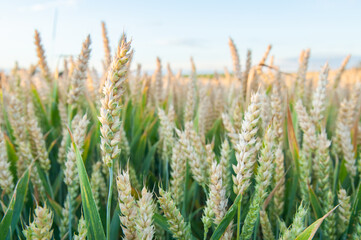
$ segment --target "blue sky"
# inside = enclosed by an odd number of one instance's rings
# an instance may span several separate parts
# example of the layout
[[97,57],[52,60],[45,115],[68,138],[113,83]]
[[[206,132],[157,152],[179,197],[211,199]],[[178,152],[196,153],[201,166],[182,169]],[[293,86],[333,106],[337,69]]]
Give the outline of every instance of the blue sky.
[[241,56],[241,64],[244,63],[247,49],[252,49],[254,61],[258,61],[269,43],[273,45],[271,54],[275,56],[276,64],[287,70],[295,69],[300,50],[311,47],[311,68],[318,69],[327,59],[333,67],[338,66],[347,54],[352,53],[351,66],[361,61],[361,33],[360,29],[361,17],[361,1],[354,0],[274,1],[188,1],[102,1],[88,0],[10,1],[0,0],[0,69],[10,69],[17,59],[21,66],[27,66],[31,63],[37,63],[33,38],[35,28],[40,31],[48,59],[52,68],[58,65],[62,54],[77,55],[87,34],[91,35],[92,45],[91,65],[100,68],[100,62],[103,57],[103,51],[100,22],[105,20],[113,51],[123,30],[132,38],[135,52],[134,62],[142,64],[145,69],[149,70],[155,68],[155,60],[157,56],[161,57],[164,66],[169,61],[174,70],[182,69],[186,71],[190,68],[189,57],[193,56],[200,72],[222,71],[225,66],[231,69],[231,59],[228,47],[228,37],[231,36],[234,40]]

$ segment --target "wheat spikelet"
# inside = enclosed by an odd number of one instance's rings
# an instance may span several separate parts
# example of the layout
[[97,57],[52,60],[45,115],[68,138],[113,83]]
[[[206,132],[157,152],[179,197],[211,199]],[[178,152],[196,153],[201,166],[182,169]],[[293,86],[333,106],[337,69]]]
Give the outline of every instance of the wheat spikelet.
[[70,89],[69,93],[68,104],[73,107],[76,107],[79,103],[79,98],[82,96],[84,89],[86,77],[86,73],[90,56],[91,49],[90,48],[91,40],[89,34],[86,39],[83,43],[81,52],[79,55],[78,60],[75,66],[75,69],[72,76],[70,80]]
[[136,225],[135,221],[137,217],[137,208],[136,203],[131,193],[131,184],[129,178],[129,172],[124,172],[119,173],[117,177],[117,182],[118,196],[119,205],[122,215],[120,217],[120,221],[122,225],[122,229],[126,239],[137,239],[136,230]]
[[120,115],[121,106],[119,102],[120,98],[123,93],[123,85],[126,80],[127,69],[126,64],[129,59],[130,42],[127,42],[125,37],[118,48],[117,53],[114,59],[103,88],[104,97],[102,98],[101,103],[100,115],[99,119],[101,123],[100,132],[101,130],[101,143],[102,157],[105,164],[110,168],[113,164],[113,160],[119,156],[120,152],[119,145],[121,140],[121,134],[119,130],[121,128]]
[[182,142],[184,146],[185,144],[186,146],[186,137],[185,133],[178,130],[177,133],[179,137],[179,139],[175,144],[174,148],[173,149],[171,161],[171,174],[170,187],[170,191],[172,194],[175,204],[178,205],[180,204],[184,194],[184,189],[185,179],[184,177],[186,173],[186,167],[187,161],[186,156],[183,155],[182,146]]
[[254,229],[254,225],[257,219],[260,209],[260,204],[262,204],[265,199],[267,195],[267,189],[271,182],[272,177],[273,159],[273,133],[271,128],[269,127],[266,132],[262,150],[261,149],[261,154],[259,158],[259,164],[258,171],[256,177],[256,181],[255,194],[253,198],[243,226],[242,225],[241,239],[251,239]]
[[87,227],[86,222],[83,217],[82,215],[81,217],[78,224],[78,235],[74,235],[74,240],[86,240],[87,234]]
[[136,221],[137,239],[148,240],[154,239],[153,238],[153,237],[155,230],[153,224],[153,216],[155,205],[152,198],[152,193],[148,192],[146,188],[144,186],[141,192],[142,196],[138,202],[137,202],[139,210],[139,212],[138,217]]
[[331,143],[327,138],[326,131],[323,129],[320,134],[318,138],[318,144],[319,142],[316,158],[319,165],[318,171],[315,174],[319,184],[318,185],[319,189],[320,199],[322,206],[327,206],[328,198],[327,194],[331,187],[331,182],[330,175],[332,163],[329,156],[329,147]]
[[164,214],[168,221],[170,230],[175,238],[178,239],[182,240],[186,240],[190,239],[190,228],[184,221],[184,219],[177,208],[169,192],[166,192],[162,189],[159,190],[160,196],[158,199],[160,206],[163,210]]
[[43,76],[47,82],[51,82],[51,75],[46,59],[45,55],[45,51],[41,43],[41,40],[39,32],[36,29],[35,32],[35,40],[36,50],[38,58],[38,64],[41,70]]
[[14,188],[13,177],[10,171],[10,163],[8,160],[8,156],[6,150],[5,138],[4,134],[1,130],[0,133],[0,185],[1,189],[7,194],[9,194],[12,192]]
[[[65,164],[64,179],[65,184],[68,186],[68,192],[70,196],[71,200],[70,201],[72,205],[75,199],[78,194],[79,188],[79,179],[78,172],[76,164],[76,155],[74,147],[71,145],[68,150],[67,157]],[[82,118],[79,114],[74,117],[72,122],[73,136],[73,140],[80,152],[82,152],[88,123],[87,117],[86,113]]]
[[345,190],[344,189],[340,189],[338,193],[338,200],[340,205],[339,206],[337,209],[337,213],[338,219],[337,226],[338,232],[342,234],[344,232],[345,232],[348,226],[350,220],[351,214],[351,209],[350,196],[347,196],[347,194]]
[[350,130],[346,125],[342,125],[341,124],[340,129],[342,129],[340,138],[341,140],[342,151],[345,162],[345,166],[348,172],[351,176],[355,176],[356,174],[356,167],[355,169],[356,160],[354,156],[353,147],[351,140],[351,135]]
[[313,120],[314,124],[316,125],[320,124],[324,117],[323,115],[326,108],[326,88],[328,81],[328,76],[329,68],[327,62],[323,67],[320,74],[318,85],[314,93],[312,101],[312,106],[311,113]]
[[49,172],[51,165],[50,161],[46,147],[46,143],[45,142],[44,137],[38,123],[35,113],[33,104],[30,102],[27,106],[27,125],[29,134],[31,138],[34,143],[36,151],[36,155],[35,157],[39,162],[41,168],[47,173]]
[[106,71],[110,65],[111,63],[111,52],[109,43],[109,39],[107,34],[107,30],[106,27],[105,22],[101,22],[102,32],[103,43],[104,53],[104,70]]
[[261,209],[260,214],[260,221],[262,229],[263,239],[268,240],[273,240],[275,239],[274,235],[272,231],[272,227],[268,218],[267,213],[264,209]]
[[274,183],[279,186],[275,192],[274,195],[274,206],[275,214],[278,216],[282,215],[284,207],[285,195],[285,178],[284,173],[285,175],[284,162],[284,157],[282,149],[282,147],[279,143],[275,152],[275,168]]
[[258,129],[257,125],[258,125],[260,117],[260,111],[259,94],[257,93],[252,96],[250,105],[249,105],[242,124],[242,132],[240,133],[238,142],[236,146],[234,146],[236,152],[237,164],[232,166],[236,175],[233,176],[233,180],[234,184],[233,189],[236,194],[241,194],[243,195],[246,191],[250,184],[250,180],[253,174],[253,169],[256,162],[256,153],[259,144],[256,136]]
[[53,236],[53,230],[51,230],[52,225],[53,221],[53,214],[47,207],[45,203],[44,207],[37,206],[35,210],[34,219],[35,220],[29,224],[23,232],[24,236],[28,239],[35,240],[51,240]]
[[229,193],[232,191],[231,176],[231,164],[230,160],[231,156],[231,150],[227,139],[225,139],[222,144],[221,147],[221,154],[220,158],[219,163],[222,169],[222,181],[223,185],[225,188],[227,193]]

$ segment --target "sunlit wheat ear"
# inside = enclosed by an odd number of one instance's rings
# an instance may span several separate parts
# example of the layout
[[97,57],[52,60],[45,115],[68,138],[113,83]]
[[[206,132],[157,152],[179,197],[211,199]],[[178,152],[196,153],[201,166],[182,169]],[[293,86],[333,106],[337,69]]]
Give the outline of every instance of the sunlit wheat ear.
[[207,85],[202,87],[200,90],[199,98],[198,117],[198,126],[199,134],[200,136],[204,136],[211,126],[210,125],[211,122],[209,121],[210,117],[210,113],[214,110],[212,110],[210,94],[210,88],[208,84]]
[[84,89],[86,77],[86,73],[90,56],[91,49],[90,48],[91,40],[89,34],[84,42],[83,41],[81,52],[78,57],[77,63],[76,63],[74,72],[73,73],[70,80],[70,89],[68,97],[68,104],[73,107],[77,107],[79,104],[79,100],[82,95],[84,95]]
[[109,39],[107,34],[107,30],[106,27],[105,22],[101,22],[102,30],[103,47],[104,49],[104,63],[103,61],[104,66],[104,70],[107,71],[108,68],[111,63],[111,52],[109,43]]
[[303,105],[301,100],[299,100],[296,104],[295,109],[297,113],[298,121],[301,128],[304,133],[303,138],[303,143],[302,147],[303,151],[304,151],[305,157],[309,159],[312,155],[317,146],[316,141],[316,131],[315,126],[312,121],[304,106]]
[[[186,94],[187,98],[186,97],[186,102],[184,110],[184,122],[189,122],[193,120],[194,114],[195,105],[197,98],[196,100],[197,95],[196,80],[192,79],[188,82],[187,86],[187,90]],[[192,78],[196,78],[196,76],[192,76],[195,74],[191,74]]]
[[241,68],[240,64],[239,55],[235,44],[232,38],[229,38],[229,46],[231,53],[233,64],[233,70],[234,78],[238,80],[239,81],[241,81]]
[[336,121],[336,127],[333,138],[333,142],[332,147],[336,154],[342,155],[342,143],[343,133],[345,126],[350,127],[349,116],[353,113],[350,113],[351,109],[349,108],[350,104],[350,102],[345,98],[344,98],[341,103],[338,110],[338,113]]
[[274,200],[275,214],[278,216],[282,215],[284,207],[285,199],[285,170],[284,155],[282,149],[282,145],[278,144],[277,148],[275,151],[275,171],[274,182],[276,186],[278,186],[274,194]]
[[319,143],[317,151],[316,158],[318,163],[318,167],[316,172],[313,173],[316,175],[316,178],[319,183],[319,192],[321,204],[323,207],[327,206],[328,198],[328,191],[330,190],[331,186],[331,181],[330,174],[332,171],[332,162],[329,156],[329,148],[331,143],[327,138],[326,130],[322,128],[321,132],[318,137],[318,143]]
[[35,112],[33,104],[30,102],[27,106],[27,128],[32,141],[36,150],[36,154],[35,158],[39,161],[41,168],[46,172],[44,173],[48,173],[51,167],[50,159],[49,159],[47,150],[45,140],[38,122]]
[[73,240],[86,240],[87,236],[87,227],[86,222],[83,216],[82,215],[78,223],[78,233],[76,236],[75,234]]
[[[336,213],[332,212],[325,220],[325,223],[323,224],[322,229],[326,238],[331,240],[335,240],[336,238],[336,223],[337,225],[336,218]],[[324,212],[326,212],[331,211],[334,206],[334,196],[330,189],[327,194],[328,196],[328,202],[326,207],[324,207]]]
[[231,150],[227,139],[225,139],[222,144],[221,147],[221,154],[220,158],[219,163],[222,169],[222,182],[224,187],[225,187],[227,194],[230,194],[232,190],[231,177]]
[[356,160],[353,149],[353,146],[351,140],[351,132],[349,128],[345,125],[341,125],[340,127],[341,131],[340,136],[342,151],[345,163],[345,166],[348,172],[352,177],[356,175],[356,167],[355,169]]
[[[72,144],[68,149],[66,163],[65,161],[64,182],[68,186],[68,190],[71,195],[73,200],[78,194],[79,184],[79,180],[78,173],[76,165],[76,152]],[[73,137],[74,142],[78,148],[82,154],[83,149],[84,141],[89,121],[86,114],[83,117],[77,114],[72,121]]]
[[189,239],[191,238],[191,234],[190,227],[189,225],[185,223],[184,219],[179,210],[176,206],[169,192],[164,191],[163,189],[159,189],[160,196],[158,197],[158,201],[163,212],[169,224],[169,228],[172,233],[173,237],[177,239]]
[[304,96],[305,86],[306,76],[309,60],[310,54],[310,50],[308,49],[306,50],[301,52],[300,58],[299,61],[299,66],[296,77],[296,81],[294,85],[294,94],[295,94],[297,99],[302,99]]
[[246,99],[247,93],[248,95],[247,91],[248,83],[248,79],[252,64],[252,52],[249,48],[247,51],[246,64],[245,69],[243,73],[243,83],[242,87],[243,91],[243,99]]
[[257,93],[252,96],[250,105],[249,105],[243,121],[242,128],[237,144],[234,148],[236,153],[237,165],[233,165],[233,168],[236,175],[233,176],[233,183],[234,181],[233,189],[236,194],[241,194],[243,195],[250,185],[250,181],[253,174],[253,169],[255,165],[256,161],[256,157],[257,151],[259,147],[259,142],[257,138],[258,125],[260,118],[260,109],[259,94]]
[[279,72],[278,72],[276,77],[276,81],[272,86],[271,101],[272,113],[272,117],[273,121],[272,122],[274,126],[275,132],[276,141],[279,143],[283,142],[283,132],[284,115],[283,100],[279,82],[281,77]]
[[359,122],[359,118],[361,102],[361,84],[360,82],[356,82],[351,92],[350,97],[349,104],[348,108],[349,108],[347,117],[348,125],[350,128],[351,130],[354,126],[356,121],[357,124]]
[[30,223],[23,232],[24,236],[28,239],[41,239],[48,240],[52,239],[53,235],[53,230],[51,229],[53,222],[53,213],[48,208],[46,204],[45,203],[44,207],[37,206],[34,213],[34,218],[33,222]]
[[175,143],[172,154],[171,163],[171,171],[170,190],[172,194],[174,200],[177,206],[181,203],[184,193],[185,176],[186,172],[187,157],[185,156],[184,155],[184,151],[182,151],[182,144],[186,146],[186,137],[185,133],[178,130],[177,129],[177,133],[179,137],[179,140]]
[[[234,104],[235,106],[230,110],[232,110],[231,114],[232,114],[233,125],[236,132],[240,132],[241,131],[243,114],[244,109],[243,108],[244,101],[242,96],[238,96],[235,100]],[[228,129],[227,130],[228,132]]]
[[160,105],[163,100],[163,86],[162,71],[162,67],[160,58],[158,57],[156,62],[157,68],[156,66],[156,70],[153,75],[153,84],[154,82],[153,95],[155,96],[156,106],[160,106]]
[[6,194],[10,194],[13,190],[14,188],[13,177],[11,172],[10,171],[10,163],[8,160],[8,156],[6,150],[6,146],[4,133],[0,130],[0,187]]
[[190,169],[193,177],[200,185],[204,187],[207,185],[209,178],[209,170],[207,162],[205,160],[205,150],[201,138],[193,128],[193,122],[188,122],[190,123],[186,123],[185,130],[187,138],[186,142],[182,142],[183,147],[185,152],[188,159],[188,164],[190,165]]
[[222,120],[224,127],[231,142],[233,146],[237,146],[236,145],[238,142],[239,135],[237,133],[236,135],[236,130],[235,130],[231,121],[227,113],[222,113]]
[[120,99],[123,93],[123,85],[126,79],[128,68],[125,66],[129,59],[130,42],[127,42],[125,37],[117,49],[117,53],[109,70],[107,78],[104,84],[103,92],[103,96],[101,103],[100,115],[99,119],[101,123],[100,131],[101,133],[101,143],[102,157],[105,164],[110,168],[113,164],[113,160],[119,156],[120,152],[120,147],[121,135],[120,130],[121,126],[120,115],[121,108]]
[[270,123],[272,119],[272,111],[270,111],[271,107],[270,97],[267,94],[265,90],[262,90],[260,94],[261,108],[261,114],[260,116],[262,120],[262,125],[261,123],[262,129],[266,129],[267,127]]
[[338,200],[340,205],[339,206],[336,211],[337,211],[337,216],[338,216],[337,220],[338,228],[338,233],[342,233],[341,234],[346,231],[347,228],[350,220],[351,214],[351,200],[350,196],[347,195],[346,190],[342,189],[340,189],[338,193]]
[[333,80],[333,88],[336,89],[339,85],[341,78],[341,77],[344,72],[351,56],[352,55],[348,55],[343,61],[340,67],[337,71]]
[[153,216],[155,209],[156,206],[153,200],[153,195],[152,193],[147,191],[147,190],[144,186],[141,193],[142,197],[137,202],[139,211],[138,216],[136,221],[137,239],[152,240],[154,235],[155,231],[153,223]]
[[256,179],[255,193],[251,202],[250,207],[243,225],[241,233],[241,239],[250,239],[253,233],[256,220],[260,210],[261,205],[267,196],[269,192],[267,190],[270,185],[272,178],[272,173],[274,157],[273,148],[273,141],[274,135],[271,127],[269,127],[266,132],[263,143],[260,156],[258,160],[259,164],[257,171]]
[[25,111],[22,103],[17,97],[12,95],[9,98],[8,114],[11,125],[15,139],[15,144],[16,142],[18,152],[17,171],[19,177],[25,172],[26,166],[30,165],[33,158],[31,152],[31,148],[27,138],[26,127]]
[[172,148],[174,144],[174,123],[170,121],[170,120],[163,109],[159,108],[158,109],[158,116],[160,120],[160,126],[159,131],[160,139],[163,145],[161,147],[161,151],[163,160],[169,159],[171,156],[172,152]]
[[329,68],[327,62],[323,67],[320,73],[318,84],[317,88],[313,94],[312,101],[312,105],[311,114],[315,125],[319,126],[324,117],[324,113],[326,108],[326,89],[328,82],[328,76]]
[[120,221],[122,225],[122,229],[126,239],[136,239],[136,223],[135,221],[137,217],[137,208],[136,203],[131,193],[132,191],[131,184],[129,178],[129,173],[124,171],[119,173],[116,180],[118,192],[118,199],[119,205],[121,212]]
[[35,31],[35,39],[36,51],[38,58],[38,64],[41,70],[41,72],[46,81],[50,83],[51,81],[51,74],[46,60],[45,51],[43,45],[42,46],[40,35],[38,31],[36,29]]

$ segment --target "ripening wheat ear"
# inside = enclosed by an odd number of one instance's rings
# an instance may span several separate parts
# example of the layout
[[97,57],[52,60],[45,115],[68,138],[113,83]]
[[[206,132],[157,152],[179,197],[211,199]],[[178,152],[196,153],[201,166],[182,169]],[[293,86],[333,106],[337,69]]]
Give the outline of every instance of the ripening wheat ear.
[[0,186],[3,191],[7,194],[9,194],[13,191],[14,187],[13,178],[12,174],[10,171],[10,162],[8,161],[8,157],[7,153],[6,148],[4,133],[0,130]]
[[[329,156],[329,148],[331,143],[327,138],[326,130],[322,129],[320,135],[319,133],[318,142],[318,148],[317,152],[316,157],[318,164],[317,169],[314,173],[318,182],[319,182],[319,191],[320,199],[322,207],[327,207],[328,199],[328,192],[331,188],[331,181],[330,174],[332,171],[332,162]],[[329,209],[325,209],[326,211]]]
[[48,209],[46,204],[45,203],[44,207],[37,206],[36,210],[35,208],[34,220],[35,221],[31,222],[23,232],[24,236],[28,239],[39,239],[48,240],[52,239],[53,235],[53,230],[51,230],[51,229],[53,222],[53,213]]
[[118,199],[119,205],[121,212],[120,221],[122,225],[122,229],[126,239],[136,239],[136,223],[135,221],[137,217],[137,210],[136,203],[131,193],[132,190],[128,171],[119,173],[117,179]]
[[184,194],[184,189],[186,169],[187,159],[185,155],[184,157],[184,151],[182,151],[182,142],[184,146],[185,144],[186,146],[186,137],[185,133],[178,130],[177,129],[177,133],[179,137],[179,140],[175,143],[172,154],[171,163],[171,171],[170,190],[171,192],[176,205],[180,204]]
[[256,154],[259,147],[259,143],[256,135],[258,131],[258,125],[260,118],[260,109],[259,94],[257,93],[252,96],[250,105],[249,105],[243,121],[242,128],[237,145],[232,147],[236,148],[235,149],[237,162],[237,165],[233,165],[233,168],[236,175],[233,176],[233,180],[234,184],[233,189],[236,194],[244,194],[249,187],[251,178],[253,174],[253,169],[255,165],[256,161]]
[[99,119],[101,123],[100,131],[101,133],[101,143],[102,157],[105,164],[110,168],[113,164],[113,160],[119,156],[120,152],[119,146],[121,139],[120,130],[121,126],[120,115],[121,108],[120,99],[123,92],[123,85],[126,79],[128,68],[125,66],[129,59],[130,42],[127,42],[125,37],[117,49],[117,53],[109,70],[107,78],[104,84],[103,93],[104,95],[101,101],[102,106],[101,106]]
[[27,107],[27,128],[30,136],[35,146],[34,146],[36,150],[36,156],[35,158],[39,161],[41,168],[46,172],[44,173],[48,174],[51,166],[50,160],[48,156],[48,154],[44,137],[38,123],[33,104],[30,102]]
[[[67,159],[65,163],[64,180],[65,183],[68,187],[68,192],[72,201],[69,201],[73,204],[78,193],[79,189],[79,180],[77,168],[76,163],[76,155],[74,147],[71,145],[68,150]],[[74,141],[78,148],[80,152],[82,152],[87,128],[89,122],[86,113],[82,118],[78,113],[74,118],[72,122],[73,136]]]
[[294,217],[293,220],[292,226],[285,231],[280,238],[282,240],[294,239],[304,230],[305,226],[305,219],[308,211],[307,210],[303,205],[304,204],[300,204]]
[[156,70],[153,76],[154,80],[153,79],[154,85],[154,90],[153,94],[154,94],[156,102],[156,106],[160,106],[160,105],[163,100],[163,88],[162,69],[161,61],[159,57],[157,57],[157,62],[156,60],[157,66]]
[[191,58],[192,71],[190,76],[190,80],[188,81],[187,88],[187,93],[186,104],[184,110],[184,123],[186,123],[192,121],[194,117],[194,112],[197,99],[197,75],[195,65],[193,61],[193,58]]
[[333,87],[335,90],[338,86],[340,82],[342,74],[344,73],[347,63],[348,63],[351,56],[352,55],[348,55],[343,61],[334,78],[333,83]]
[[[299,100],[296,104],[295,109],[297,113],[299,125],[304,133],[303,137],[303,141],[302,150],[306,161],[308,161],[313,158],[312,157],[313,154],[317,146],[316,141],[316,131],[315,126],[307,112],[305,107],[303,105],[301,100]],[[317,171],[318,163],[315,161],[313,161],[313,168],[316,172]]]
[[283,212],[285,200],[285,168],[284,157],[281,144],[278,144],[277,148],[275,151],[275,171],[274,182],[277,187],[278,184],[278,187],[275,192],[274,195],[274,209],[275,213],[277,216],[281,216]]
[[155,209],[156,206],[153,200],[153,195],[152,193],[147,191],[147,190],[144,186],[141,193],[142,197],[137,201],[139,211],[138,213],[138,217],[136,221],[137,239],[148,240],[152,240],[154,235],[155,231],[153,223],[153,216]]
[[184,219],[179,210],[176,206],[169,192],[167,192],[160,188],[159,190],[160,196],[158,197],[158,201],[162,210],[163,210],[165,217],[166,217],[169,224],[169,228],[173,235],[176,239],[191,239],[191,233],[190,226],[186,223],[185,223]]
[[340,129],[342,129],[340,133],[340,136],[342,151],[345,162],[345,166],[349,174],[353,177],[356,175],[356,170],[355,166],[356,160],[353,149],[353,146],[351,140],[351,133],[350,128],[345,125],[340,124]]
[[272,86],[271,102],[272,112],[272,116],[275,133],[276,140],[277,142],[282,144],[283,142],[283,134],[284,112],[282,98],[282,93],[280,88],[280,84],[279,84],[281,76],[279,71],[276,76],[276,81]]
[[234,76],[236,80],[241,81],[242,77],[241,72],[241,67],[240,63],[239,56],[236,46],[232,38],[229,38],[229,47],[230,49],[233,62],[233,70]]
[[162,156],[162,158],[164,161],[170,158],[172,154],[172,148],[174,144],[174,138],[173,134],[174,130],[174,122],[170,121],[169,117],[168,117],[163,109],[159,108],[158,109],[158,116],[160,120],[160,123],[159,134],[163,145],[161,150]]
[[308,67],[308,63],[310,55],[310,50],[308,49],[306,50],[301,52],[300,58],[299,61],[299,67],[297,72],[296,81],[294,85],[294,93],[297,99],[303,98],[304,94],[305,85],[307,69]]
[[340,205],[339,206],[337,209],[338,223],[338,232],[341,234],[346,231],[347,228],[350,220],[351,214],[351,205],[350,200],[351,202],[351,197],[347,195],[346,190],[342,189],[340,189],[338,193],[338,200]]
[[41,70],[43,76],[46,80],[46,81],[50,83],[51,81],[51,74],[46,60],[45,53],[44,49],[41,43],[41,40],[39,32],[36,29],[35,32],[35,40],[36,50],[38,58],[38,64]]
[[79,103],[79,99],[84,92],[84,89],[86,77],[86,73],[90,56],[91,49],[90,48],[91,40],[89,34],[86,39],[83,43],[81,52],[78,58],[75,69],[70,81],[70,89],[69,93],[68,104],[73,107],[76,107]]
[[87,234],[87,227],[86,222],[83,216],[81,216],[81,217],[78,224],[78,235],[74,235],[74,240],[86,240]]
[[326,89],[328,81],[328,76],[329,68],[327,62],[322,69],[320,74],[317,88],[313,95],[312,104],[311,114],[315,125],[319,126],[324,117],[323,115],[326,108]]
[[254,225],[257,219],[260,209],[261,205],[267,196],[268,193],[267,190],[270,185],[272,177],[273,161],[274,156],[273,151],[273,141],[274,135],[271,127],[269,127],[266,132],[263,143],[263,147],[259,159],[259,166],[257,170],[256,181],[255,193],[252,200],[250,207],[243,225],[241,235],[241,239],[250,239],[253,233],[254,229]]
[[111,52],[109,43],[109,39],[107,34],[107,30],[106,27],[105,22],[101,22],[102,30],[103,45],[104,49],[104,69],[106,72],[108,68],[111,63]]

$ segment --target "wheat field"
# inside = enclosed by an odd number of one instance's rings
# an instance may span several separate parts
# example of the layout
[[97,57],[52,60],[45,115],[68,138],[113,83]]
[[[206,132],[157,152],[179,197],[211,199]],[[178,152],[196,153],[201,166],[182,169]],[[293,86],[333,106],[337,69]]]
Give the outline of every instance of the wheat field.
[[39,32],[35,31],[35,46],[38,62],[25,70],[15,66],[10,73],[1,73],[0,150],[0,172],[1,206],[0,239],[67,239],[71,240],[162,239],[258,239],[272,240],[311,239],[361,239],[361,125],[360,121],[361,101],[361,70],[346,68],[350,56],[346,57],[338,69],[330,69],[327,63],[316,73],[307,71],[311,53],[309,49],[301,50],[297,72],[284,72],[274,63],[271,46],[266,47],[262,59],[252,59],[251,49],[244,55],[246,61],[241,65],[235,42],[228,40],[234,68],[207,76],[197,74],[195,61],[190,60],[191,72],[189,76],[174,72],[157,57],[155,72],[149,76],[140,64],[131,66],[135,47],[124,33],[117,46],[110,46],[106,26],[102,23],[104,49],[103,70],[98,72],[88,64],[91,54],[92,45],[90,35],[85,38],[78,56],[65,59],[60,69],[50,69],[46,57],[46,51]]

